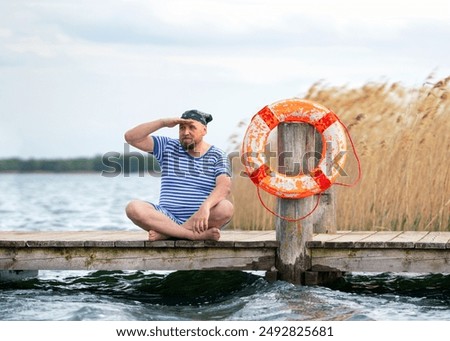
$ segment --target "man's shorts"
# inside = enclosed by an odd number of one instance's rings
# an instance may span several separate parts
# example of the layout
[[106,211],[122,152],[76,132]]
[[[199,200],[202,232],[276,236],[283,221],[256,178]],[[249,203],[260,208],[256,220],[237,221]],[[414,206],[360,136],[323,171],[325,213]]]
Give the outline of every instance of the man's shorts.
[[170,212],[167,209],[160,205],[149,202],[156,210],[162,213],[168,217],[172,220],[179,225],[182,225],[185,221],[182,220],[178,218]]

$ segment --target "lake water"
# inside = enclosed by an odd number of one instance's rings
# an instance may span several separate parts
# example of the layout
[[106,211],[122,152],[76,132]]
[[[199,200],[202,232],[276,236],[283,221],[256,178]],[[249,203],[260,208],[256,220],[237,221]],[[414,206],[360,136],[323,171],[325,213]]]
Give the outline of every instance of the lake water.
[[[304,320],[364,320],[403,321],[422,320],[450,320],[450,275],[432,274],[377,274],[359,273],[349,274],[331,287],[312,286],[302,287],[279,281],[272,283],[265,282],[262,273],[254,272],[179,271],[173,272],[130,271],[40,271],[38,277],[11,282],[0,282],[0,320],[29,321],[61,321],[114,320],[129,321],[208,320],[221,321],[226,320],[281,321]],[[136,176],[108,178],[95,174],[0,174],[0,230],[32,231],[37,230],[125,230],[137,229],[125,216],[124,207],[129,200],[136,198],[157,202],[159,190],[159,179],[151,176],[141,177]]]

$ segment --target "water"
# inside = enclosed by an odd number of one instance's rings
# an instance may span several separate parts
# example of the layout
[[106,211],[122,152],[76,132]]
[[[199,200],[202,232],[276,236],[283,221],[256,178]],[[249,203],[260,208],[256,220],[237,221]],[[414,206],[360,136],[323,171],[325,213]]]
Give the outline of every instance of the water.
[[[385,321],[450,320],[450,275],[434,274],[374,274],[360,273],[350,274],[330,287],[313,286],[303,287],[279,281],[272,283],[267,283],[259,272],[184,271],[172,272],[124,271],[40,271],[38,277],[0,283],[0,320],[29,321],[56,321],[119,320],[123,321],[206,320],[220,321],[225,320],[287,321],[298,320],[381,320]],[[137,228],[125,217],[124,208],[129,200],[136,198],[152,201],[157,201],[159,190],[159,179],[151,177],[140,178],[136,176],[127,177],[105,178],[95,174],[2,174],[0,178],[0,230],[30,231],[35,230],[133,230]]]

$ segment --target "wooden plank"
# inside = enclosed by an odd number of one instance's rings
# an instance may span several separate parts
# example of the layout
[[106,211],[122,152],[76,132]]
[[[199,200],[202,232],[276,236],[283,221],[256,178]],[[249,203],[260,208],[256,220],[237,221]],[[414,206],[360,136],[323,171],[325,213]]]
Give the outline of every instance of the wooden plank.
[[323,247],[326,248],[350,248],[354,247],[354,243],[364,239],[374,234],[376,232],[358,231],[356,232],[355,232],[344,234],[337,238],[323,242]]
[[19,247],[26,247],[26,241],[22,240],[0,240],[0,247],[14,247],[12,248]]
[[[15,270],[40,270],[44,269],[55,270],[60,269],[81,270],[85,269],[112,270],[179,270],[202,269],[270,270],[275,264],[276,244],[273,231],[222,231],[223,240],[217,241],[194,241],[182,240],[148,241],[146,231],[57,231],[21,232],[9,231],[0,233],[0,269]],[[272,247],[265,247],[269,243]]]
[[355,242],[354,248],[385,248],[386,246],[386,242],[388,242],[395,238],[403,232],[399,231],[395,232],[389,231],[379,231],[359,241]]
[[[220,244],[216,244],[216,246],[221,247],[225,247],[227,246],[226,242],[233,242],[233,246],[238,247],[278,247],[278,242],[276,242],[275,230],[259,231],[252,231],[232,230],[230,231],[222,231],[221,234]],[[206,244],[210,244],[209,240]]]
[[114,242],[114,246],[119,248],[122,247],[128,248],[133,247],[137,248],[144,247],[145,245],[146,240],[118,240]]
[[205,241],[201,240],[201,241],[180,240],[176,240],[175,242],[175,246],[178,247],[183,247],[194,248],[205,247]]
[[30,240],[26,242],[26,246],[31,248],[35,248],[35,247],[39,248],[52,247],[83,247],[84,245],[84,240],[70,240],[72,241],[64,240]]
[[425,231],[415,232],[417,231],[405,231],[400,234],[391,240],[386,242],[386,247],[391,248],[403,248],[407,249],[414,248],[415,243],[419,241],[426,236],[429,232]]
[[450,248],[450,233],[448,232],[431,232],[417,242],[415,244],[415,248],[422,249],[443,249]]
[[205,247],[212,247],[219,248],[217,247],[233,248],[235,244],[235,242],[231,240],[225,240],[225,241],[221,239],[220,241],[208,240],[204,241]]
[[338,231],[334,233],[317,234],[313,235],[313,240],[308,242],[307,243],[307,247],[313,248],[318,247],[322,247],[324,246],[324,242],[332,241],[342,236],[343,235],[350,233],[349,231],[341,232],[342,231]]
[[269,230],[265,231],[221,231],[221,241],[233,240],[234,241],[260,241],[275,240],[276,236],[275,235],[275,230]]
[[[176,243],[172,240],[152,242],[148,241],[148,236],[146,232],[138,230],[138,231],[71,231],[67,232],[57,231],[22,232],[8,231],[0,231],[0,246],[18,247],[27,245],[31,247],[109,247],[113,246],[120,247],[175,247]],[[241,242],[240,247],[260,247],[261,245],[267,247],[275,247],[279,244],[275,242],[275,230],[270,231],[222,231],[222,237],[220,241],[176,241],[180,246],[187,247],[234,247],[236,242]]]
[[238,247],[259,248],[263,248],[265,244],[263,241],[250,241],[252,242],[246,241],[237,241],[234,243],[234,247]]
[[146,231],[128,231],[124,230],[125,231],[51,231],[31,231],[27,232],[7,231],[0,231],[0,240],[3,241],[88,241],[133,240],[148,240]]
[[341,234],[338,238],[332,241],[348,243],[346,242],[352,242],[352,243],[368,237],[371,236],[377,232],[374,231],[356,231],[352,232],[346,233]]
[[350,233],[352,233],[349,231],[338,231],[334,233],[318,234],[313,235],[314,241],[318,241],[323,242],[333,240],[341,237]]
[[450,273],[450,249],[440,250],[410,249],[399,248],[395,249],[328,249],[318,248],[312,250],[312,269],[319,271],[325,268],[349,272],[405,272],[428,273]]
[[148,247],[156,248],[163,247],[175,247],[175,240],[161,240],[157,241],[145,241],[145,246]]
[[190,270],[213,269],[240,270],[270,270],[275,264],[276,249],[272,248],[249,249],[245,248],[149,248],[124,247],[104,248],[74,248],[20,248],[16,249],[6,248],[0,248],[0,269],[7,270],[137,270]]
[[113,240],[109,241],[105,240],[101,241],[89,240],[85,240],[84,243],[84,247],[114,247],[114,242]]

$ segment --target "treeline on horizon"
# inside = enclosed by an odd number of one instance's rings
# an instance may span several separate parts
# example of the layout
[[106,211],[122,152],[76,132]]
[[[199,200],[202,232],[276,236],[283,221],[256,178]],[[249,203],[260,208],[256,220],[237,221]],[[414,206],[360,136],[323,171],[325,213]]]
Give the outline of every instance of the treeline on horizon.
[[122,173],[134,173],[139,172],[158,173],[160,170],[158,162],[150,155],[145,155],[138,153],[121,154],[117,152],[109,152],[109,153],[92,157],[63,158],[41,159],[30,158],[24,159],[16,157],[0,159],[0,173],[60,173],[78,173],[89,172],[102,173],[108,177],[108,173],[112,176]]

